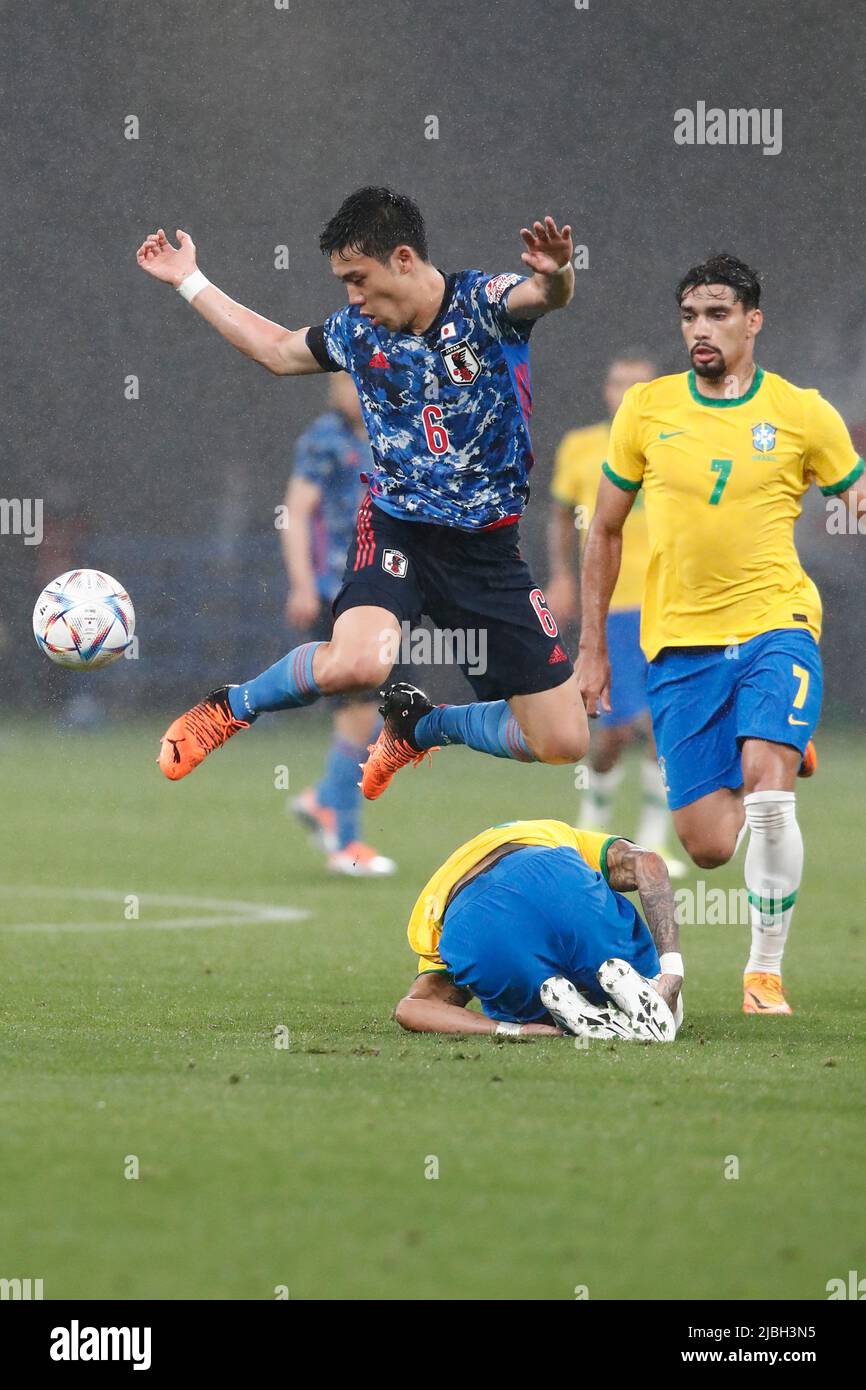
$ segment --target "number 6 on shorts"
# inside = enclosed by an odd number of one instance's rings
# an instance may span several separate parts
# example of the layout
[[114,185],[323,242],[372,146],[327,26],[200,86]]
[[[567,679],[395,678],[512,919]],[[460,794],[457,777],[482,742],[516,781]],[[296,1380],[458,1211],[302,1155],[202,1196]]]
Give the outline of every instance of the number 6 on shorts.
[[530,591],[529,600],[538,617],[544,632],[550,637],[555,637],[559,635],[556,622],[551,612],[545,605],[543,592],[538,587]]

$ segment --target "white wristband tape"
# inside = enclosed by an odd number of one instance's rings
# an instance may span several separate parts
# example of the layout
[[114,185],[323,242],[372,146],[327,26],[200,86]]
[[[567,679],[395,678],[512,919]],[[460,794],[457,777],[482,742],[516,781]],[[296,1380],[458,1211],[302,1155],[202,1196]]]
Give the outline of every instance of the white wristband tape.
[[521,1025],[515,1022],[506,1022],[498,1022],[494,1030],[495,1034],[512,1036],[520,1034],[521,1029]]
[[684,978],[684,969],[682,955],[676,952],[666,952],[660,956],[660,965],[662,973],[675,975]]
[[196,270],[182,280],[176,288],[178,292],[187,302],[191,302],[197,294],[211,283],[200,270]]

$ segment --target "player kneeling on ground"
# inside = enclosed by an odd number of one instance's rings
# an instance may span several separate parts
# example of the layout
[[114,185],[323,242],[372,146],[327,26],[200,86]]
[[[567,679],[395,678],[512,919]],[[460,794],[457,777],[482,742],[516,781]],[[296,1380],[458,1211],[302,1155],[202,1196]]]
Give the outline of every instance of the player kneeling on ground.
[[[582,1036],[672,1041],[682,1018],[681,990],[683,971],[671,884],[663,859],[623,838],[578,830],[554,819],[511,822],[485,831],[457,849],[427,883],[412,911],[408,929],[410,943],[419,956],[418,977],[396,1009],[396,1020],[407,1030],[420,1032],[549,1034],[564,1031]],[[623,893],[638,891],[646,922]],[[484,1013],[466,1010],[473,995],[480,1001]]]

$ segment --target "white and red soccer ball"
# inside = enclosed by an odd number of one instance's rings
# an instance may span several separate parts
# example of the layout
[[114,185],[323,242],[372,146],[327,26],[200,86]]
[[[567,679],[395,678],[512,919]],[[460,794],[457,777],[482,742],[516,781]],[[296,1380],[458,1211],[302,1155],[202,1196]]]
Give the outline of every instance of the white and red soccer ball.
[[106,666],[121,657],[132,644],[135,622],[134,609],[129,596],[120,584],[105,573],[91,569],[77,569],[62,574],[44,589],[37,600],[33,615],[33,630],[38,645],[48,658],[61,666],[82,670]]

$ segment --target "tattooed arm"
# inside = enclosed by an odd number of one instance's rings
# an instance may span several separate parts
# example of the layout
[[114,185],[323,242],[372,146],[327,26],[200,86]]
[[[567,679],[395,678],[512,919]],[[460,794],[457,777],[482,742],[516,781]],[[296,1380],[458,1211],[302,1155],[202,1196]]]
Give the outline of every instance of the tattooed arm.
[[[638,892],[648,927],[660,956],[668,952],[680,953],[679,929],[676,919],[673,893],[665,862],[659,854],[644,850],[625,839],[618,839],[608,847],[606,863],[610,887],[619,892]],[[681,975],[662,974],[656,983],[656,987],[671,1007],[675,1003],[682,983]]]

